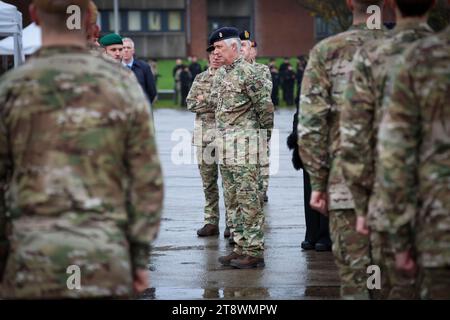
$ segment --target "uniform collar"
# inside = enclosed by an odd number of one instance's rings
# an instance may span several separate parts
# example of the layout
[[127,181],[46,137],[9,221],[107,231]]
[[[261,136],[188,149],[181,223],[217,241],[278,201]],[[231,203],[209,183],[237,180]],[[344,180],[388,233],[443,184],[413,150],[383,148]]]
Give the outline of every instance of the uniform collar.
[[46,46],[39,49],[33,56],[36,57],[45,57],[52,56],[57,54],[74,53],[88,53],[88,48],[79,46],[71,45],[63,45],[65,46],[60,45],[62,46]]
[[242,57],[238,57],[237,59],[233,61],[230,65],[226,65],[224,66],[226,71],[227,71],[227,72],[232,70],[239,64],[243,61],[243,58]]
[[355,30],[368,30],[367,23],[361,23],[359,24],[355,24],[349,27],[351,28],[347,29],[350,31]]
[[214,76],[217,70],[218,69],[214,69],[210,67],[208,69],[208,73],[209,75]]
[[392,30],[393,34],[395,34],[403,31],[414,30],[421,30],[426,31],[433,32],[433,29],[425,22],[419,21],[419,19],[415,20],[409,20],[405,22],[403,22],[397,23],[396,27]]

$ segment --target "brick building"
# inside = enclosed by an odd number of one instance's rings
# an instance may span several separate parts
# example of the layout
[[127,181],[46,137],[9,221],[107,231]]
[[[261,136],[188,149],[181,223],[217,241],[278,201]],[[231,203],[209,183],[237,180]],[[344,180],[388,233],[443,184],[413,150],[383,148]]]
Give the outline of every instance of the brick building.
[[[166,58],[185,57],[190,55],[205,56],[205,49],[209,32],[223,26],[233,26],[251,31],[258,43],[259,55],[265,57],[295,56],[308,52],[316,42],[331,34],[331,28],[319,18],[311,16],[309,12],[299,5],[297,0],[142,0],[117,0],[119,5],[119,34],[135,39],[137,56],[148,58]],[[114,31],[114,0],[93,0],[98,6],[100,14],[98,20],[103,34]],[[31,0],[5,0],[16,5],[23,14],[24,26],[31,23],[27,8]],[[388,21],[394,18],[388,13]]]
[[[165,58],[184,57],[190,55],[205,56],[205,51],[208,35],[213,30],[223,26],[235,26],[240,29],[249,29],[254,35],[259,47],[259,55],[264,56],[296,56],[302,53],[307,53],[317,40],[323,38],[327,28],[319,28],[320,21],[314,18],[294,0],[154,0],[150,1],[138,0],[119,0],[120,16],[120,35],[132,37],[135,41],[138,56],[145,57]],[[95,0],[100,10],[100,24],[104,33],[113,31],[113,0]]]

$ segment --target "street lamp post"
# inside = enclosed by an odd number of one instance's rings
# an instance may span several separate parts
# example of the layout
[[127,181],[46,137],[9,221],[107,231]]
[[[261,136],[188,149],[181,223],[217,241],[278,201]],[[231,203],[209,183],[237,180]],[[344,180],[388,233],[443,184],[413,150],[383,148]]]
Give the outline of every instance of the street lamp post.
[[114,0],[114,32],[117,34],[119,34],[120,29],[119,22],[119,0]]

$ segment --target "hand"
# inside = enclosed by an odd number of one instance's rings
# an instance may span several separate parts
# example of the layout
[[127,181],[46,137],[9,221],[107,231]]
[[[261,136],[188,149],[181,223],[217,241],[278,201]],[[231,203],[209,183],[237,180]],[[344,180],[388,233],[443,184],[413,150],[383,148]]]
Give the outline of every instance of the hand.
[[311,195],[310,206],[314,209],[318,211],[322,214],[326,216],[328,216],[328,212],[327,195],[325,192],[313,191]]
[[199,101],[203,101],[204,99],[203,95],[199,95],[198,97],[197,95],[197,100]]
[[356,220],[356,231],[361,234],[363,235],[367,235],[369,234],[369,230],[367,225],[367,221],[365,217],[359,216],[358,216]]
[[134,290],[138,293],[140,293],[147,289],[150,285],[149,280],[149,271],[145,269],[137,269],[134,274],[134,279],[133,284]]
[[395,254],[395,256],[396,268],[409,276],[413,277],[416,275],[417,271],[417,267],[416,263],[413,258],[410,251],[409,250],[407,251],[399,252]]

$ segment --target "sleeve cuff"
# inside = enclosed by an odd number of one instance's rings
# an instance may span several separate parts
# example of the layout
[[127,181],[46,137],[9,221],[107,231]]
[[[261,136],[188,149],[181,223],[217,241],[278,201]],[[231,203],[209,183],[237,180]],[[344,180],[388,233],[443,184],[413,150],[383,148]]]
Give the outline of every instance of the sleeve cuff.
[[391,247],[393,248],[395,252],[402,252],[410,250],[412,247],[412,243],[411,230],[409,225],[406,225],[399,228],[394,232],[391,231],[389,234],[389,239]]
[[311,187],[312,191],[325,192],[327,191],[327,184],[319,181],[314,181],[314,180],[310,175],[311,179]]
[[147,269],[147,266],[149,262],[150,248],[150,244],[133,243],[130,245],[131,249],[131,259],[133,271],[137,270],[138,269]]

